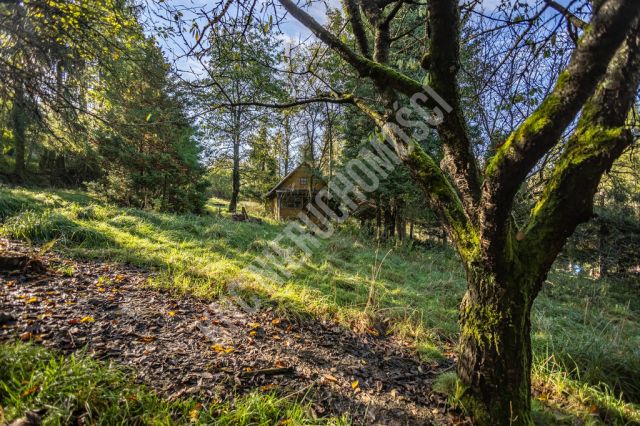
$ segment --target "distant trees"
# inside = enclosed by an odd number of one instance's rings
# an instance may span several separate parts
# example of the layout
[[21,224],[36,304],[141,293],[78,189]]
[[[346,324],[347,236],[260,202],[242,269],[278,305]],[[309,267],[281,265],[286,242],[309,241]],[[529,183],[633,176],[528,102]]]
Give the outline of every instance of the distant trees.
[[112,200],[134,206],[174,210],[199,210],[203,204],[203,169],[199,160],[200,150],[191,121],[187,115],[187,104],[168,75],[169,69],[158,46],[145,36],[137,16],[137,8],[127,1],[105,0],[91,2],[43,1],[35,0],[27,2],[9,1],[0,4],[0,101],[0,126],[3,130],[3,148],[0,175],[12,182],[64,185],[78,185],[89,182]]
[[282,141],[278,139],[283,135],[275,135],[269,134],[269,128],[266,120],[263,120],[256,133],[250,136],[249,141],[249,151],[244,172],[243,174],[246,182],[246,192],[249,197],[256,199],[260,199],[279,181],[280,177],[277,148]]

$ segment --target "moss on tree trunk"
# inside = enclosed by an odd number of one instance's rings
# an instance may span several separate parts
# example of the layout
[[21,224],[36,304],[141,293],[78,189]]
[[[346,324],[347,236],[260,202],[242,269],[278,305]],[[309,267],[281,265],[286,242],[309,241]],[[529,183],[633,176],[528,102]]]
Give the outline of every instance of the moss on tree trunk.
[[530,312],[534,296],[531,292],[532,280],[513,272],[498,273],[494,271],[482,269],[470,272],[468,289],[461,304],[460,319],[461,330],[458,369],[458,375],[464,389],[462,400],[466,409],[470,411],[477,423],[481,425],[532,425],[530,414],[530,371],[531,365]]

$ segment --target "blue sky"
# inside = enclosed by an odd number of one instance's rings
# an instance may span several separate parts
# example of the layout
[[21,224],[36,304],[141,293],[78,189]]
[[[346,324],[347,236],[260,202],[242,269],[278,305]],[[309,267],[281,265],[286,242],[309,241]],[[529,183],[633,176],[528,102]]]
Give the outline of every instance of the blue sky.
[[[186,45],[182,39],[176,36],[165,38],[156,35],[151,25],[166,25],[166,21],[154,15],[159,14],[164,14],[164,10],[159,7],[154,0],[147,0],[148,11],[146,15],[147,21],[146,29],[148,34],[156,37],[167,58],[186,79],[192,78],[197,74],[204,72],[201,65],[196,59],[183,57],[186,51]],[[314,37],[308,29],[292,17],[288,17],[280,26],[284,38],[293,42]],[[327,5],[332,8],[340,7],[340,0],[328,0],[324,2],[313,2],[311,6],[306,9],[313,17],[321,23],[325,23],[327,19],[326,15]],[[206,10],[211,7],[208,0],[167,0],[163,4],[170,7],[190,7]],[[185,14],[184,19],[187,22],[197,17],[194,15]]]
[[[163,49],[167,58],[184,78],[189,79],[202,76],[205,71],[196,59],[183,57],[187,48],[183,40],[176,37],[163,38],[157,36],[158,41]],[[294,42],[314,37],[309,30],[292,17],[288,17],[280,26],[284,38]],[[327,7],[334,8],[340,8],[340,0],[326,0],[322,1],[313,1],[306,9],[319,23],[326,23],[326,13]],[[162,4],[171,7],[183,7],[207,10],[211,8],[211,1],[203,0],[166,0]],[[147,21],[147,30],[150,35],[154,35],[153,24],[167,24],[163,20],[152,16],[162,11],[155,0],[145,0],[148,7],[147,18],[151,18]],[[490,13],[501,0],[485,0],[481,3],[484,11]],[[194,19],[196,15],[185,14],[184,21],[189,22]],[[559,4],[567,5],[572,0],[557,0]],[[535,4],[537,0],[525,0],[531,4]],[[231,5],[231,13],[235,6]],[[284,12],[280,9],[279,13]]]

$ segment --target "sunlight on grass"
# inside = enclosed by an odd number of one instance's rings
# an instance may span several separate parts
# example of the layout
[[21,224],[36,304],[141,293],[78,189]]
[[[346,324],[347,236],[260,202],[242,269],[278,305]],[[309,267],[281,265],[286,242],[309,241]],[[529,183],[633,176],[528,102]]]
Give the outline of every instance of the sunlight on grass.
[[[454,349],[458,331],[458,306],[465,289],[464,273],[453,251],[439,246],[425,248],[377,244],[351,226],[344,226],[330,239],[323,242],[302,265],[290,267],[291,277],[284,285],[275,285],[265,277],[243,270],[282,229],[283,225],[266,218],[263,224],[236,222],[229,218],[224,200],[210,200],[205,216],[177,215],[109,206],[81,192],[57,191],[42,192],[0,189],[0,217],[5,219],[0,231],[3,235],[39,243],[58,239],[57,249],[74,257],[111,260],[145,267],[155,272],[148,285],[175,292],[192,294],[206,298],[220,297],[232,282],[240,282],[246,292],[257,294],[285,315],[328,317],[364,331],[379,321],[390,319],[391,330],[396,337],[414,342],[416,350],[427,360],[436,362]],[[568,404],[562,409],[585,414],[594,404],[617,418],[638,419],[640,399],[640,304],[637,292],[621,283],[598,282],[553,271],[534,306],[532,317],[532,338],[534,349],[534,381],[539,387],[550,388],[549,394],[562,395],[561,389],[568,389],[571,395],[589,393],[589,398]],[[257,216],[265,211],[259,203],[245,203],[250,215]]]
[[0,370],[0,401],[4,408],[5,420],[10,421],[22,417],[25,412],[46,409],[43,420],[46,425],[93,424],[148,424],[161,425],[190,424],[241,425],[272,424],[322,424],[331,425],[348,424],[347,420],[334,418],[316,419],[311,414],[307,402],[284,397],[271,393],[256,392],[234,398],[233,402],[200,404],[195,398],[172,401],[165,400],[144,386],[134,383],[133,378],[120,369],[94,360],[85,355],[61,356],[40,347],[22,343],[0,345],[0,365],[9,367]]

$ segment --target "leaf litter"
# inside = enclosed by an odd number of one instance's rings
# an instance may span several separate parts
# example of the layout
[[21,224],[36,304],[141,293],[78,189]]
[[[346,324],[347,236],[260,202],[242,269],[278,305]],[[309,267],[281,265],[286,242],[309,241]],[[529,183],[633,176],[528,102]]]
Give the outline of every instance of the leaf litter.
[[[58,258],[55,254],[38,252],[20,243],[0,239],[0,254],[13,253],[21,258],[20,269],[0,268],[0,343],[17,340],[30,341],[67,353],[82,351],[96,358],[116,363],[130,370],[135,377],[170,400],[186,396],[221,401],[255,390],[309,398],[314,415],[323,416],[348,414],[355,424],[471,424],[458,410],[447,408],[446,397],[431,391],[431,383],[439,373],[452,367],[452,360],[446,360],[438,365],[422,363],[413,351],[386,336],[353,331],[327,320],[293,320],[281,317],[269,308],[250,314],[225,301],[210,302],[188,296],[177,296],[144,287],[150,272],[135,267],[95,262],[75,262]],[[74,273],[60,273],[61,266],[71,266]]]

